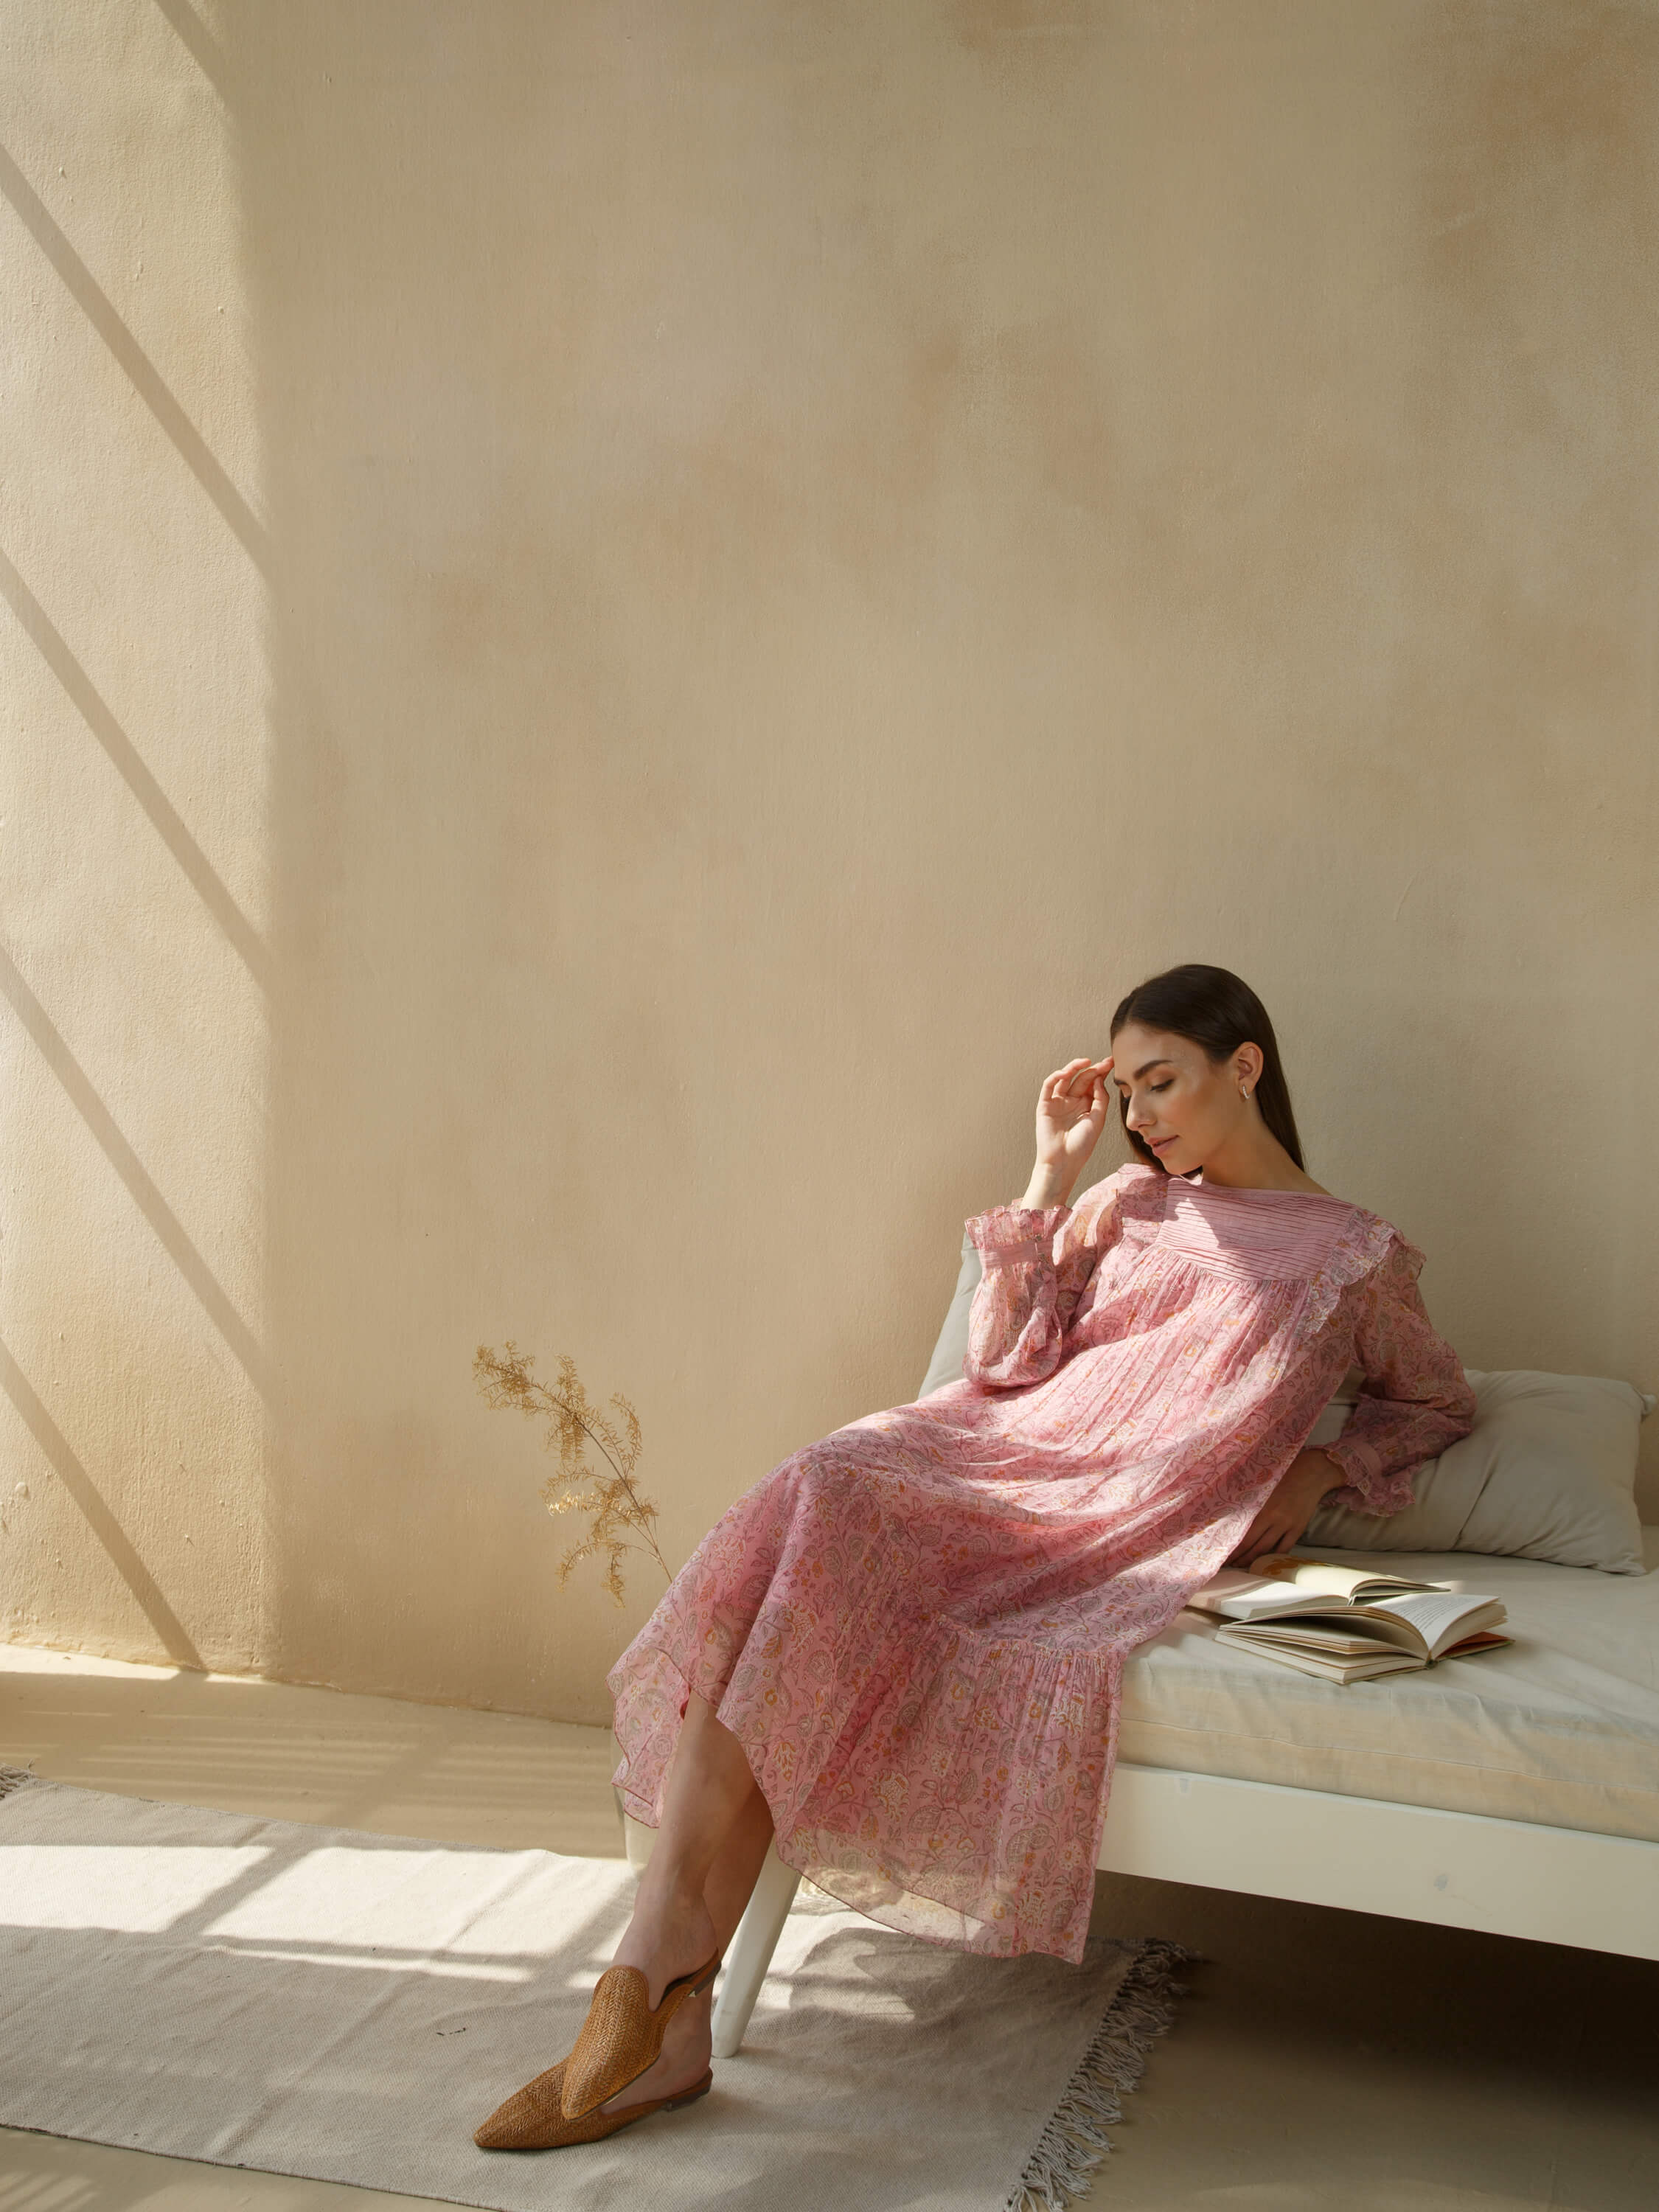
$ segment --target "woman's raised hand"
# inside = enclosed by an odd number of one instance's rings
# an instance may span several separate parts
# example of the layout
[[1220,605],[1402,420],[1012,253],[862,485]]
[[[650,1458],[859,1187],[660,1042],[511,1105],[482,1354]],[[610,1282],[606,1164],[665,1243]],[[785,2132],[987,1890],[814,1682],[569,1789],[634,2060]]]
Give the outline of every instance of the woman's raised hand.
[[1109,1103],[1109,1076],[1115,1061],[1110,1054],[1098,1062],[1079,1057],[1047,1076],[1041,1088],[1036,1112],[1036,1166],[1033,1182],[1041,1177],[1060,1191],[1063,1201],[1097,1144],[1103,1128]]

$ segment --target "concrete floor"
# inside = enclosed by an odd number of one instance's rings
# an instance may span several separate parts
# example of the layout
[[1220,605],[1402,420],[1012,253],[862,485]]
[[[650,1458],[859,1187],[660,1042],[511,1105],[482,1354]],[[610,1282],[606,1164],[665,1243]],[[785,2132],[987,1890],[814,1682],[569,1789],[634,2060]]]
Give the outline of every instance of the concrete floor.
[[[1659,1965],[1146,1881],[1102,1878],[1096,1924],[1114,1934],[1167,1934],[1204,1953],[1176,2032],[1156,2052],[1093,2197],[1118,2212],[1653,2212],[1659,2204]],[[465,1844],[538,1844],[577,1855],[621,1856],[622,1840],[609,1787],[610,1738],[601,1730],[0,1646],[0,1760],[87,1787]],[[0,2212],[367,2212],[428,2201],[251,2173],[0,2129]],[[780,2208],[811,2212],[796,2179],[780,2179]]]

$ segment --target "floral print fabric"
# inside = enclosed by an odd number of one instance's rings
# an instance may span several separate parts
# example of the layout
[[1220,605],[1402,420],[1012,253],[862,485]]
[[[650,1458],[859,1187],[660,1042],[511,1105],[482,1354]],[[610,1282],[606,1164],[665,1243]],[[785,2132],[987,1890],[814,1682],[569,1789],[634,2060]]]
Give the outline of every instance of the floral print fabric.
[[664,1778],[689,1692],[705,1698],[740,1739],[773,1814],[779,1856],[855,1910],[921,1936],[987,1954],[1082,1955],[1115,1750],[1121,1674],[1127,1652],[1161,1631],[1231,1553],[1352,1364],[1366,1376],[1361,1403],[1330,1455],[1347,1479],[1340,1502],[1382,1515],[1409,1503],[1413,1472],[1470,1429],[1474,1400],[1456,1356],[1431,1325],[1415,1284],[1424,1255],[1375,1213],[1317,1194],[1204,1187],[1133,1163],[1084,1194],[1071,1208],[996,1207],[967,1224],[983,1257],[964,1380],[854,1423],[792,1455],[735,1503],[699,1547],[610,1676],[623,1758],[616,1778],[635,1817],[657,1824]]

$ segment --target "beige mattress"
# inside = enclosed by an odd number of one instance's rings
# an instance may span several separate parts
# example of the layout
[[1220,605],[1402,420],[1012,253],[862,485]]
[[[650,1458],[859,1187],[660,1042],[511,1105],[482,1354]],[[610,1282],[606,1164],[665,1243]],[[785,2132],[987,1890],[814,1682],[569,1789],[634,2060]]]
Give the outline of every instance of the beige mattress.
[[1119,1758],[1136,1764],[1263,1781],[1659,1841],[1659,1528],[1644,1531],[1649,1572],[1644,1578],[1469,1554],[1321,1553],[1353,1565],[1461,1584],[1504,1599],[1515,1642],[1506,1649],[1377,1680],[1338,1686],[1215,1642],[1214,1626],[1190,1611],[1133,1656],[1126,1671]]

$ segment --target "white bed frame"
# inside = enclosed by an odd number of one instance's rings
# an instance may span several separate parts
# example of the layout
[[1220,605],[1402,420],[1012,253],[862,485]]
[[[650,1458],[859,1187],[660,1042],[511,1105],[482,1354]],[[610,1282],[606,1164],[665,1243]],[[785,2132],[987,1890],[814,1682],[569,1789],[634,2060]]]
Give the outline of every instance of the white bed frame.
[[[1659,1960],[1659,1844],[1537,1824],[1121,1762],[1116,1766],[1098,1865],[1102,1869]],[[769,1851],[753,1896],[727,1953],[714,2008],[714,2051],[724,2058],[738,2051],[800,1878]],[[625,1821],[629,1861],[642,1865],[653,1832]]]

